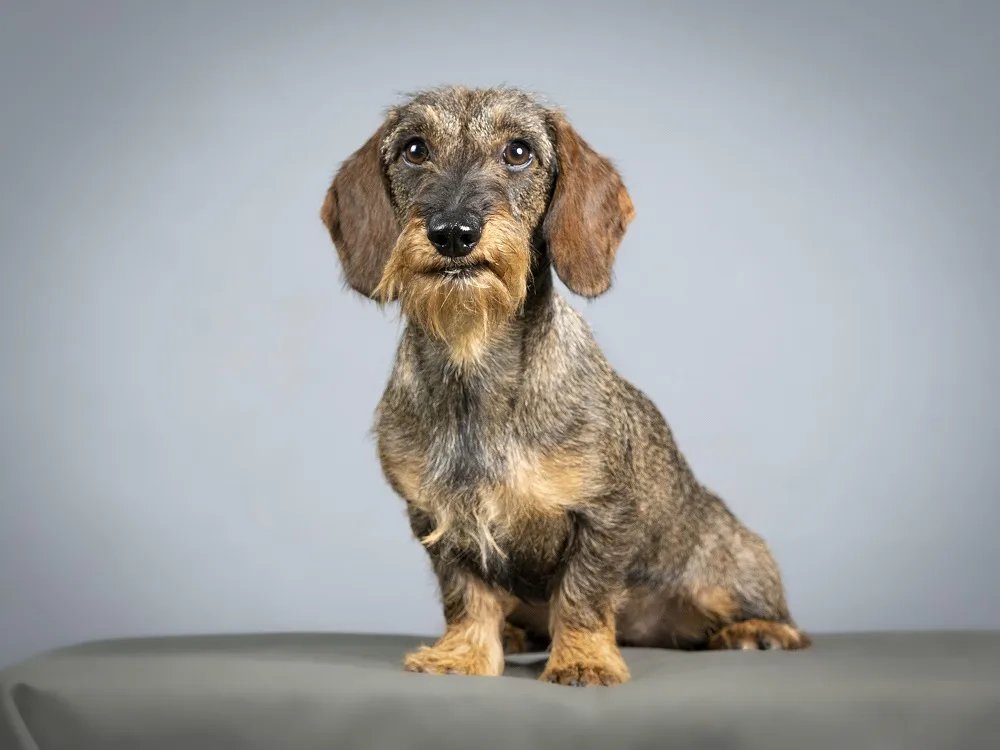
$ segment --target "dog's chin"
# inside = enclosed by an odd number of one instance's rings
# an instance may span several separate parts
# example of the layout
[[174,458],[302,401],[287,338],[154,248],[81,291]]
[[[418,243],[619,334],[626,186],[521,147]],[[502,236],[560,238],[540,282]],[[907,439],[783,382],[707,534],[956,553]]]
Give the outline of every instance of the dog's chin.
[[476,261],[468,263],[452,264],[426,272],[445,283],[458,283],[476,280],[484,274],[496,275],[488,263],[484,261]]
[[403,313],[427,332],[446,343],[454,361],[469,365],[483,352],[489,341],[518,311],[523,300],[517,289],[511,289],[501,276],[486,263],[465,263],[457,266],[433,268],[409,273],[404,283],[399,283],[397,297]]

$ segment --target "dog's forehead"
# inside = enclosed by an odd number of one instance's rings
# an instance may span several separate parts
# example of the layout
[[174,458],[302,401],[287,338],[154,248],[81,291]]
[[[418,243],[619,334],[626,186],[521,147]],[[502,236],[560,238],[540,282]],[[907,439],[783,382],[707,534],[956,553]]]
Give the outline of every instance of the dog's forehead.
[[528,138],[543,157],[548,155],[550,148],[547,124],[547,110],[528,94],[515,89],[477,89],[448,88],[423,92],[412,97],[409,101],[389,111],[393,126],[387,134],[387,141],[395,141],[408,135],[420,135],[432,141],[432,146],[442,150],[461,144],[491,148],[499,141],[515,138]]

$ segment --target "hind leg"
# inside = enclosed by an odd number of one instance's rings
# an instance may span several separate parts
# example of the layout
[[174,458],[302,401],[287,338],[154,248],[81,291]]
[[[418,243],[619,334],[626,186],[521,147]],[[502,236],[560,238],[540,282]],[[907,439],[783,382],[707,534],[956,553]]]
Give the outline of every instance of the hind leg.
[[737,524],[715,538],[715,543],[696,550],[686,565],[686,584],[667,611],[672,612],[671,636],[682,648],[758,650],[794,650],[806,648],[811,644],[810,638],[797,627],[788,610],[780,573],[768,547],[761,538]]
[[757,600],[748,604],[736,589],[717,586],[701,586],[684,596],[667,600],[664,619],[654,645],[689,650],[796,650],[808,647],[812,642],[790,619],[781,600]]
[[631,591],[619,615],[618,636],[621,645],[685,650],[726,649],[753,650],[794,650],[808,647],[812,641],[789,618],[780,600],[759,599],[747,602],[736,587],[719,585],[700,585],[682,592],[649,589]]
[[523,629],[511,624],[510,622],[505,622],[502,635],[503,647],[503,651],[505,655],[511,655],[525,653],[528,651],[527,642],[527,634]]
[[811,646],[811,639],[796,626],[789,612],[779,571],[767,545],[760,538],[746,530],[736,533],[732,560],[734,564],[730,566],[721,582],[733,605],[731,616],[720,628],[711,634],[706,645],[708,649],[769,650],[798,650]]

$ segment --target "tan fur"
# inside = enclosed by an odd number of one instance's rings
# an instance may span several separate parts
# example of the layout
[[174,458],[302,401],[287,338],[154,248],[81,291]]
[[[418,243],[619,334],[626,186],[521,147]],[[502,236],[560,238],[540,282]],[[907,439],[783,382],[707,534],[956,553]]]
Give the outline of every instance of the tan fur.
[[383,304],[398,300],[405,315],[421,324],[427,330],[448,344],[457,365],[467,365],[476,361],[486,342],[520,309],[526,294],[526,280],[530,257],[530,240],[522,225],[507,212],[499,212],[487,222],[477,248],[466,260],[468,264],[485,263],[490,269],[467,279],[454,279],[442,274],[442,258],[427,239],[426,226],[420,219],[412,218],[396,243],[374,295]]
[[527,652],[527,634],[523,629],[505,621],[502,636],[503,648],[504,654],[509,655],[521,654]]
[[558,451],[550,454],[529,453],[518,460],[514,465],[509,484],[504,490],[504,501],[515,514],[523,516],[540,515],[560,515],[575,505],[579,505],[599,495],[603,488],[603,477],[594,468],[587,456],[576,452]]
[[424,501],[421,489],[425,467],[425,463],[420,456],[401,451],[384,463],[384,473],[391,487],[401,496],[427,510],[431,509],[430,504]]
[[587,686],[596,685],[610,686],[629,681],[630,675],[617,643],[612,613],[608,612],[603,623],[586,627],[573,626],[562,611],[563,616],[555,616],[552,628],[553,636],[551,653],[546,667],[540,679],[544,681],[565,685]]
[[[484,486],[478,492],[483,546],[488,546],[505,556],[490,530],[491,526],[519,528],[536,517],[562,515],[570,508],[598,495],[602,488],[600,473],[594,472],[586,456],[566,451],[561,451],[549,454],[531,453],[519,457],[513,464],[504,483]],[[425,465],[417,457],[401,451],[384,458],[384,470],[391,484],[402,497],[437,518],[437,526],[431,534],[422,538],[420,542],[429,546],[439,541],[448,530],[450,518],[449,509],[452,499],[445,496],[442,491],[426,483],[424,475]]]
[[736,615],[738,608],[731,594],[721,587],[713,586],[698,588],[692,598],[696,608],[712,621],[717,622],[730,622]]
[[761,620],[748,620],[729,625],[713,636],[708,643],[708,648],[713,650],[726,649],[754,650],[769,649],[798,650],[811,646],[811,639],[798,629],[787,624]]
[[504,662],[501,636],[504,624],[504,606],[500,595],[481,582],[470,577],[465,580],[465,588],[463,596],[464,616],[456,622],[448,624],[445,634],[432,646],[424,646],[405,657],[404,666],[407,671],[440,674],[452,673],[457,674],[497,676],[503,674]]

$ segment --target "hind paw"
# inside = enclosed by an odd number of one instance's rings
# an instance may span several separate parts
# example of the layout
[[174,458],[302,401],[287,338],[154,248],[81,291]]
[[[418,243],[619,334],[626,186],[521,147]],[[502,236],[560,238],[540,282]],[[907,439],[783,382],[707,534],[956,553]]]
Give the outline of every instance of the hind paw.
[[796,650],[806,648],[811,644],[810,638],[792,625],[777,622],[760,620],[749,620],[726,626],[710,639],[708,648],[715,650],[731,649],[742,650]]

